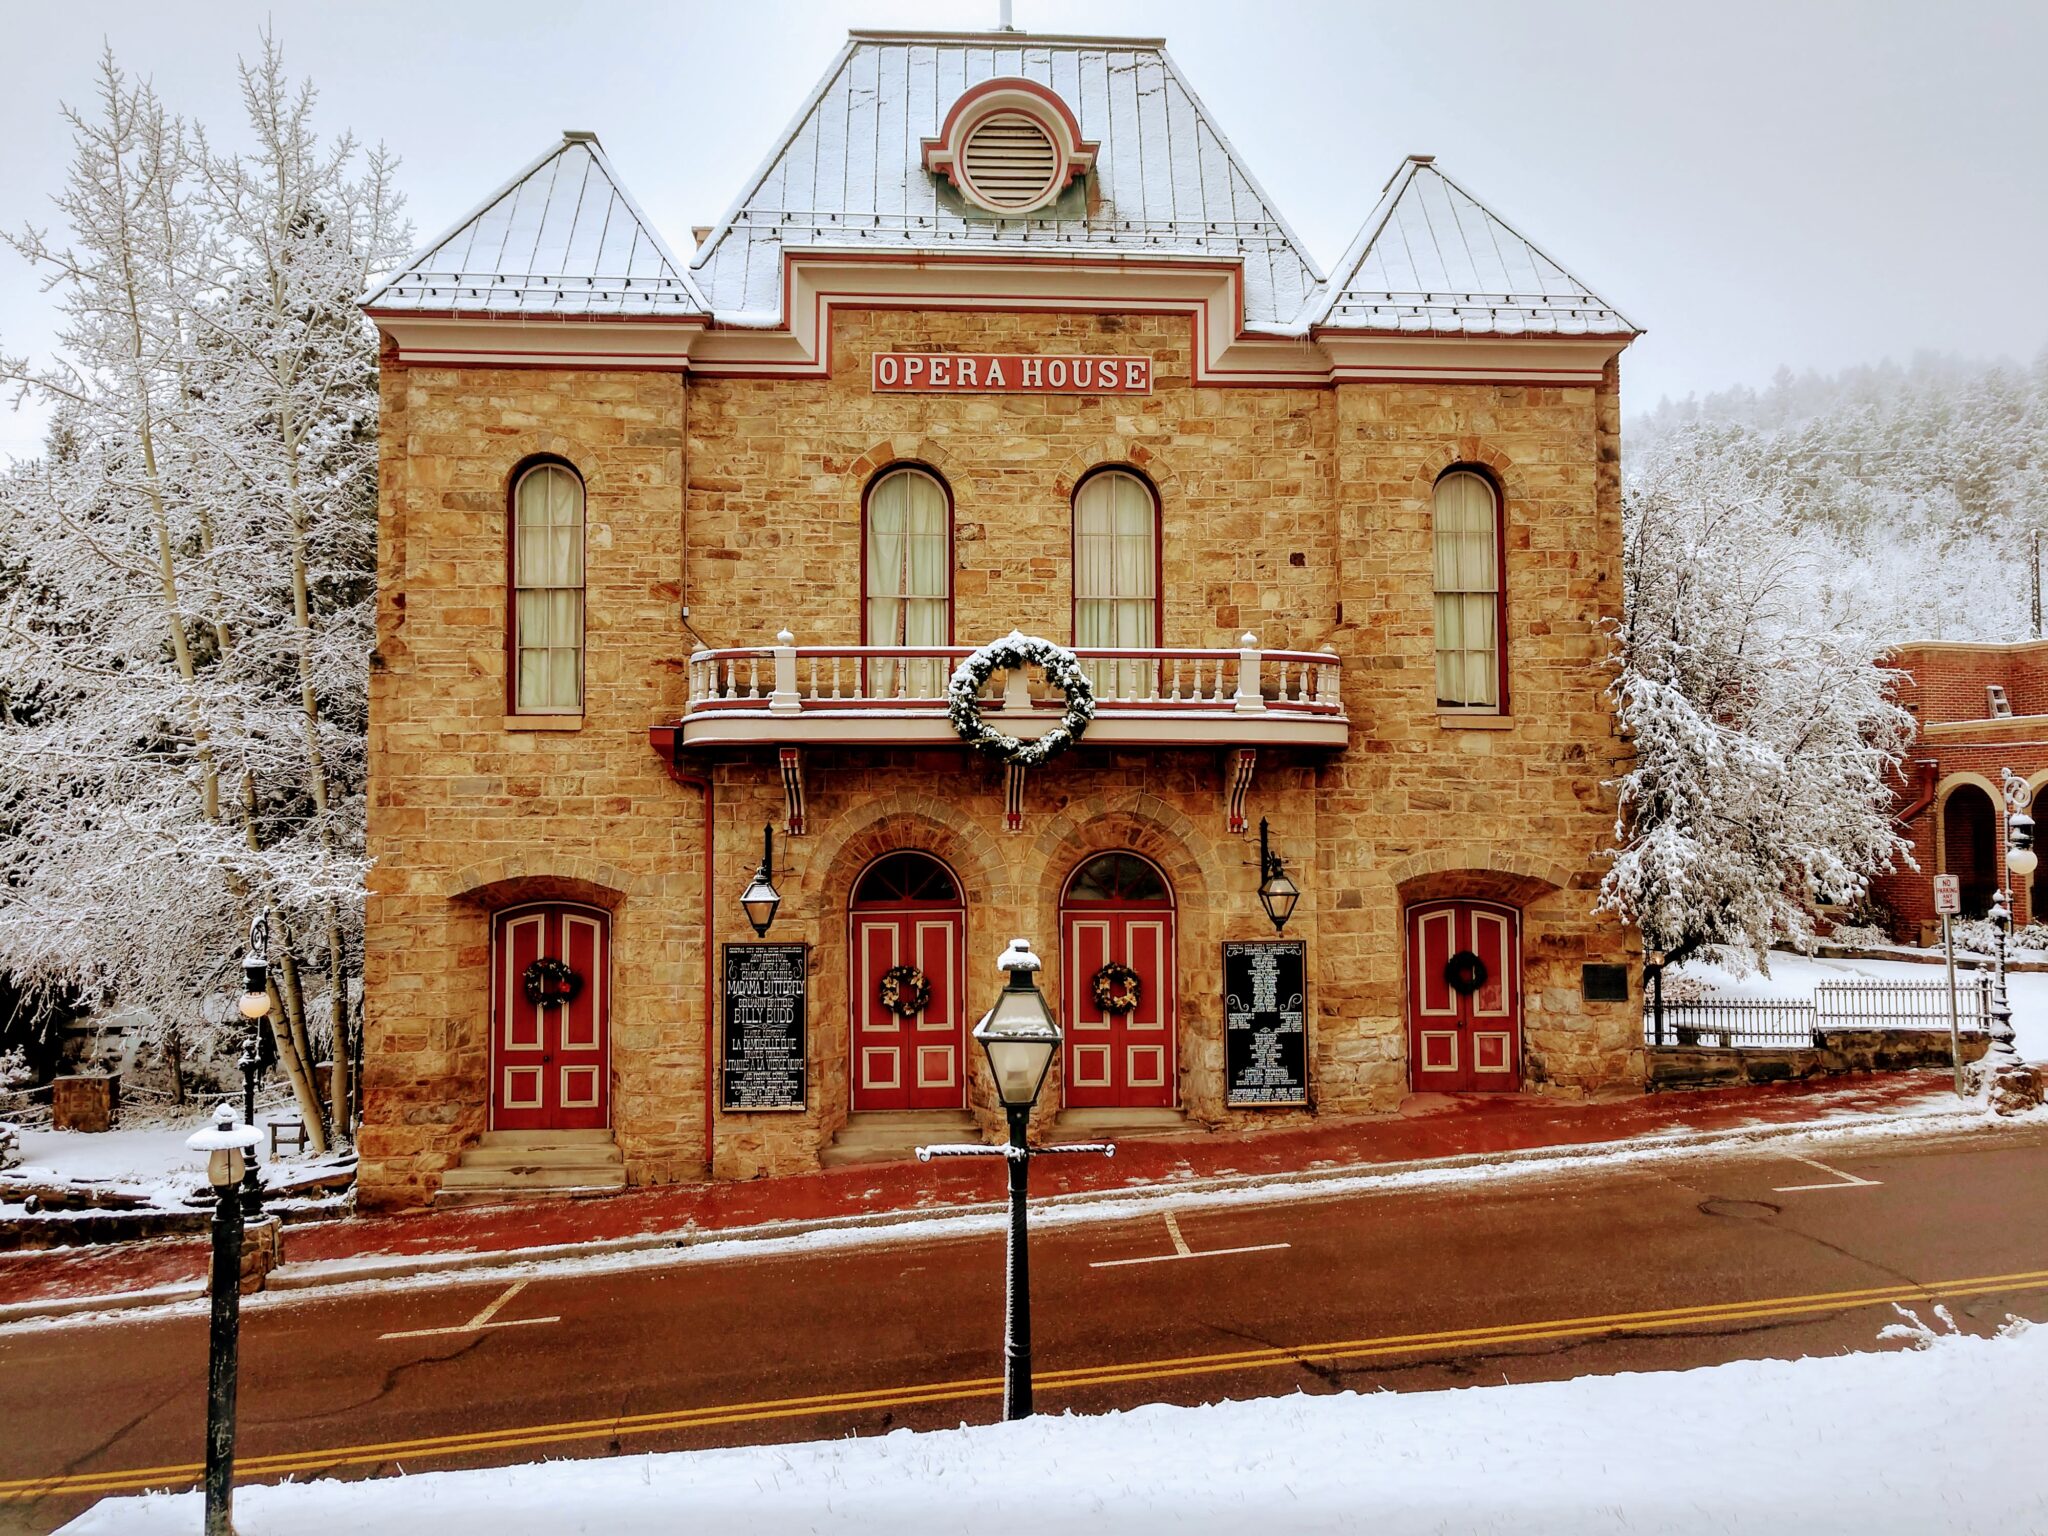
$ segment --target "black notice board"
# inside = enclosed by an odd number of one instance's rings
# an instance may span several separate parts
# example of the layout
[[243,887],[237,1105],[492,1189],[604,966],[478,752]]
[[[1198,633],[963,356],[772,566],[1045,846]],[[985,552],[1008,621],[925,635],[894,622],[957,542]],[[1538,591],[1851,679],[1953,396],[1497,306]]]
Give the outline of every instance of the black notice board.
[[799,1111],[805,1108],[807,1081],[806,1005],[807,948],[804,944],[750,943],[724,946],[723,1108],[727,1111]]
[[1226,1103],[1236,1106],[1308,1104],[1308,1060],[1305,1003],[1305,941],[1267,941],[1223,944]]

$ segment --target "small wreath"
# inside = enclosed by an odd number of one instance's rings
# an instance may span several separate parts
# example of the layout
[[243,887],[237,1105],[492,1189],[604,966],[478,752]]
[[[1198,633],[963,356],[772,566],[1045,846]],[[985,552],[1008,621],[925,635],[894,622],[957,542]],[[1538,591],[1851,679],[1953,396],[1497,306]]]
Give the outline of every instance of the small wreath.
[[880,979],[878,1000],[882,1008],[901,1018],[911,1018],[924,1010],[930,1002],[931,990],[929,980],[919,968],[907,965],[897,965],[885,971]]
[[[982,646],[965,658],[949,679],[947,718],[958,736],[971,747],[1004,761],[1028,768],[1040,766],[1078,741],[1095,715],[1093,688],[1074,651],[1042,638],[1026,636],[1014,629],[1009,636]],[[1027,665],[1042,667],[1049,684],[1062,690],[1067,705],[1059,723],[1036,740],[1026,741],[1001,733],[982,720],[980,695],[995,670]]]
[[1106,1014],[1122,1016],[1132,1014],[1138,1006],[1142,995],[1142,980],[1130,966],[1111,961],[1095,972],[1092,981],[1093,997],[1099,1009]]
[[1443,975],[1446,984],[1461,996],[1469,996],[1480,990],[1488,980],[1489,972],[1485,962],[1474,952],[1467,950],[1452,955],[1445,965]]
[[580,993],[584,981],[565,961],[554,957],[546,957],[533,961],[522,973],[523,994],[530,1005],[537,1007],[570,1004]]

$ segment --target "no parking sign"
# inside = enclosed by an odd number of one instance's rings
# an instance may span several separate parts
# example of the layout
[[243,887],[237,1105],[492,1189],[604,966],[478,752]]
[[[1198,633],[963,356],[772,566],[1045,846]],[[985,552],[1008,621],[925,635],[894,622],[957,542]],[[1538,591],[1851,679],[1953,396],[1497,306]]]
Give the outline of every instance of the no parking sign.
[[1960,915],[1960,876],[1943,874],[1934,876],[1933,881],[1934,904],[1936,914],[1942,916]]

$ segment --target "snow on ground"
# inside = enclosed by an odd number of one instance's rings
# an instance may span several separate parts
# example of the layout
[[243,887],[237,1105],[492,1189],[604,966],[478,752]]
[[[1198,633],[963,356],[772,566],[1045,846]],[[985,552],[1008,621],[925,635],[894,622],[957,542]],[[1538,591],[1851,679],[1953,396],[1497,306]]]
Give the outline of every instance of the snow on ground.
[[[1698,980],[1717,998],[1810,1000],[1819,982],[1861,980],[1937,983],[1945,981],[1945,967],[1903,960],[1855,959],[1803,955],[1777,950],[1768,955],[1770,974],[1742,974],[1697,959],[1671,968],[1670,977]],[[2008,989],[2018,1051],[2029,1062],[2048,1062],[2048,972],[2008,972]],[[1958,987],[1974,985],[1975,974],[1958,959]]]
[[[433,1529],[441,1536],[656,1536],[687,1529],[729,1536],[921,1536],[1020,1529],[1038,1535],[1269,1532],[1550,1536],[1693,1536],[1798,1532],[1802,1536],[1954,1536],[2048,1530],[2048,1485],[2038,1474],[2038,1448],[2048,1434],[2048,1328],[2017,1327],[2001,1338],[1925,1337],[1922,1349],[1421,1393],[1304,1395],[1194,1408],[1155,1405],[1124,1413],[854,1439],[239,1489],[234,1513],[241,1536],[355,1536],[359,1531]],[[199,1494],[108,1499],[64,1529],[79,1536],[182,1536],[200,1527]]]
[[[151,1205],[169,1209],[185,1209],[186,1197],[205,1187],[204,1160],[185,1145],[187,1137],[207,1124],[214,1100],[196,1101],[183,1115],[156,1109],[123,1111],[122,1124],[106,1133],[22,1128],[20,1134],[21,1165],[0,1173],[0,1200],[7,1199],[9,1183],[24,1181],[73,1183],[146,1198]],[[267,1134],[257,1153],[266,1175],[303,1172],[315,1166],[314,1159],[282,1149],[277,1166],[269,1166]],[[298,1118],[296,1107],[283,1104],[258,1111],[258,1125]]]

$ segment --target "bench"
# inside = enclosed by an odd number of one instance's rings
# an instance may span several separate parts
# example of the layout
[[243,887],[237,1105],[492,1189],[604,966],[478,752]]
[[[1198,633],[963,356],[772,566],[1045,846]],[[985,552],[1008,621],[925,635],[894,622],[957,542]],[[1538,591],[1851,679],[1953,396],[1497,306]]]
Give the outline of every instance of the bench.
[[269,1152],[271,1160],[277,1159],[280,1140],[291,1142],[295,1151],[303,1151],[308,1140],[306,1127],[302,1119],[271,1120],[268,1124]]

